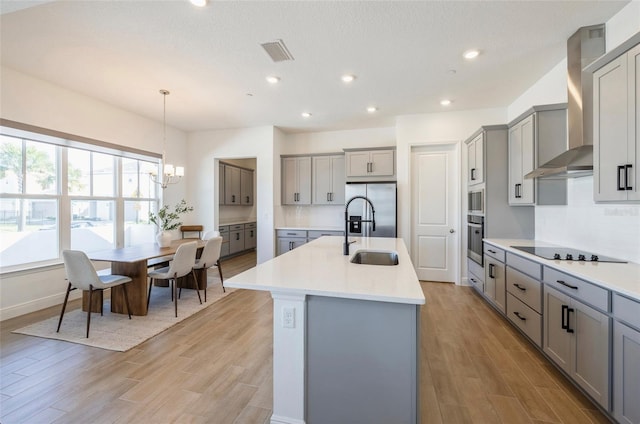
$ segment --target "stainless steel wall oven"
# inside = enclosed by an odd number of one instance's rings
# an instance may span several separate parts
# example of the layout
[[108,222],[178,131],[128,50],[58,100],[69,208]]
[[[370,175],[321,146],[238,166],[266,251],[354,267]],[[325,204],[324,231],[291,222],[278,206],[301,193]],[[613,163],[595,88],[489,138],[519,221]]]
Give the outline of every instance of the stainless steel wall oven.
[[483,248],[484,226],[484,216],[476,215],[468,214],[468,247],[467,254],[468,258],[479,264],[481,266],[483,266]]

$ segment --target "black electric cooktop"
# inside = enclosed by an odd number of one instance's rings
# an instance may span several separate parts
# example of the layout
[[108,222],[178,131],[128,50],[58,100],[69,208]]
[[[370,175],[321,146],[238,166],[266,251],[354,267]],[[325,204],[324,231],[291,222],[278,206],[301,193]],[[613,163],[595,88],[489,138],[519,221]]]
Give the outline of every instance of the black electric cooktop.
[[599,262],[622,263],[626,263],[626,261],[604,256],[597,254],[576,249],[560,247],[547,247],[525,246],[510,246],[516,249],[529,253],[542,258],[553,260],[563,260],[589,262]]

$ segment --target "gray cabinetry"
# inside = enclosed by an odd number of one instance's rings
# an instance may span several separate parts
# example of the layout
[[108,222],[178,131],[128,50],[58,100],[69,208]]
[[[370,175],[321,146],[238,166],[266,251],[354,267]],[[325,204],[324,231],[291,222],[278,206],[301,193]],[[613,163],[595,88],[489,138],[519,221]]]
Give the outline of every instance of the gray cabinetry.
[[[514,255],[509,253],[507,259],[506,281],[507,299],[507,318],[539,347],[542,348],[542,284],[539,280],[541,275],[541,269],[540,265]],[[524,273],[533,274],[533,277]]]
[[484,292],[486,297],[503,313],[505,313],[506,298],[505,283],[505,264],[485,253],[484,264],[485,271],[484,282]]
[[345,149],[346,173],[346,177],[391,177],[395,176],[395,149],[387,148],[382,149],[360,150],[350,150]]
[[638,138],[640,131],[640,77],[640,45],[637,45],[593,73],[594,115],[594,200],[599,201],[640,201],[640,149]]
[[231,225],[229,234],[230,240],[230,249],[229,253],[234,254],[243,251],[245,247],[244,238],[244,224],[239,224],[237,225]]
[[344,205],[345,201],[345,157],[342,153],[341,155],[321,156],[312,156],[312,203],[319,205]]
[[307,205],[311,203],[311,158],[307,156],[303,157],[282,157],[282,205]]
[[255,222],[249,223],[244,224],[244,249],[246,250],[255,249],[257,245],[256,223]]
[[484,182],[484,133],[480,133],[473,139],[467,143],[467,149],[468,167],[467,171],[468,185],[475,185]]
[[509,124],[509,149],[508,194],[509,204],[513,206],[542,205],[562,205],[566,204],[567,189],[565,180],[538,180],[524,177],[529,173],[533,171],[536,167],[545,163],[567,150],[567,135],[566,104],[535,106],[517,118]]
[[230,230],[228,225],[222,225],[224,226],[219,226],[219,230],[220,234],[223,239],[220,256],[223,257],[228,256],[230,253],[230,236],[229,232]]
[[468,276],[468,280],[477,291],[482,294],[484,293],[484,271],[483,267],[478,264],[474,261],[468,258],[467,262],[469,275]]
[[628,424],[636,424],[640,422],[640,303],[620,295],[614,293],[612,304],[614,318],[613,339],[613,414],[618,422]]
[[307,241],[307,230],[277,230],[277,255],[280,255],[296,248],[306,243]]
[[610,317],[551,287],[545,284],[544,288],[543,351],[584,390],[605,409],[609,409],[609,359]]
[[309,296],[307,303],[306,377],[307,383],[305,423],[417,423],[419,406],[417,393],[419,307],[415,305],[313,296]]
[[225,190],[225,205],[239,205],[240,203],[241,189],[240,191],[241,183],[240,179],[241,177],[241,169],[233,166],[225,165],[225,178],[224,182]]
[[240,204],[244,206],[252,206],[254,201],[253,202],[254,194],[254,172],[250,170],[242,169],[240,171]]

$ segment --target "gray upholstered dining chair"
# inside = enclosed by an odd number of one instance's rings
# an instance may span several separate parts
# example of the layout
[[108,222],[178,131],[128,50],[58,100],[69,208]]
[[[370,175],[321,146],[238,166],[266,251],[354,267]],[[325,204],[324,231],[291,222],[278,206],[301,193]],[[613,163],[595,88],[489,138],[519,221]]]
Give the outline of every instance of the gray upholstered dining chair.
[[[218,258],[215,263],[216,268],[217,267],[219,274],[223,291],[224,293],[225,291],[223,280],[223,275],[220,262],[220,253],[218,253]],[[221,235],[219,231],[215,230],[209,230],[211,231],[206,232],[204,236],[203,235],[203,240],[208,240],[215,237],[221,237]]]
[[[195,261],[194,269],[208,269],[213,267],[217,267],[219,272],[223,293],[225,291],[222,274],[219,263],[219,260],[223,238],[220,236],[209,238],[207,241],[200,257],[200,258]],[[207,300],[207,286],[205,281],[204,290],[204,294],[205,303]]]
[[[71,250],[63,250],[63,256],[64,264],[68,282],[68,286],[61,312],[56,332],[59,332],[67,304],[70,291],[76,289],[84,290],[89,292],[89,305],[87,313],[87,320],[86,337],[89,338],[92,300],[93,291],[102,291],[109,288],[122,285],[126,307],[130,320],[131,318],[131,310],[129,304],[127,293],[126,284],[133,279],[123,275],[107,274],[99,275],[87,255],[83,251]],[[104,307],[101,303],[101,316]]]
[[151,292],[155,279],[169,280],[171,284],[172,296],[172,300],[175,305],[175,315],[177,318],[177,279],[192,274],[195,284],[198,297],[201,304],[202,301],[198,287],[197,279],[193,270],[195,263],[197,247],[197,241],[181,244],[176,251],[174,257],[169,266],[149,272],[148,275],[150,277],[149,288],[147,303],[147,309],[149,306]]

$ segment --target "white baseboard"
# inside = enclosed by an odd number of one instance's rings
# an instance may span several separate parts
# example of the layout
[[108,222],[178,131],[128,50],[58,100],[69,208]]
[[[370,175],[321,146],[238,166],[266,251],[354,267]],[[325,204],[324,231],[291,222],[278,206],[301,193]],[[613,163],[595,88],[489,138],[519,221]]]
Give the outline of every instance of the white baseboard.
[[273,413],[270,420],[270,424],[305,424],[305,421],[303,420],[287,417],[282,416],[278,416],[274,414]]
[[[31,301],[1,309],[0,310],[0,321],[2,321],[44,309],[54,306],[61,305],[64,300],[65,292],[37,299]],[[70,293],[69,300],[77,299],[82,297],[82,291],[76,290]]]

